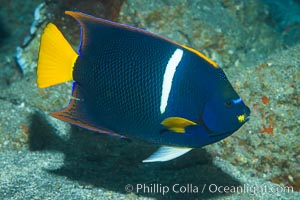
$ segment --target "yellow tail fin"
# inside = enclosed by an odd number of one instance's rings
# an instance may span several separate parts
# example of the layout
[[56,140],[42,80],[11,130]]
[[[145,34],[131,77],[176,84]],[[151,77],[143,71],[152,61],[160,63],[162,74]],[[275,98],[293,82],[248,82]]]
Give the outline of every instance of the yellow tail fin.
[[72,80],[73,80],[72,74],[74,65],[78,56],[78,55],[74,50],[55,25],[50,22],[45,29],[43,35],[42,33],[39,55],[37,71],[37,83],[39,88],[43,88],[51,86]]

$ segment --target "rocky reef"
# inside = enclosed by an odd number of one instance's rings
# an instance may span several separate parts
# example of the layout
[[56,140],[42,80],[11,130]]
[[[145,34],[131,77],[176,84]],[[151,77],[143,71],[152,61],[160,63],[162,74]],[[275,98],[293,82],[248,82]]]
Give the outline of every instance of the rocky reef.
[[[161,0],[148,1],[144,0],[115,0],[60,1],[54,0],[14,1],[2,0],[6,7],[0,8],[0,58],[0,117],[0,197],[4,199],[173,199],[183,198],[190,199],[300,199],[300,71],[300,2],[295,0],[281,1],[258,0],[250,1]],[[224,70],[234,87],[251,108],[252,112],[250,121],[229,138],[203,148],[194,150],[189,154],[172,161],[164,163],[144,164],[140,162],[158,147],[138,141],[130,141],[102,135],[63,123],[48,116],[49,112],[59,110],[68,104],[71,91],[70,82],[46,89],[37,89],[36,84],[36,65],[39,48],[40,36],[46,24],[50,21],[56,23],[76,50],[79,43],[80,30],[78,24],[71,18],[63,14],[65,10],[77,10],[99,17],[146,29],[197,49],[218,63]],[[139,184],[148,190],[137,190]],[[216,185],[222,189],[214,191]],[[228,192],[223,190],[228,186]],[[162,193],[168,187],[168,192]]]

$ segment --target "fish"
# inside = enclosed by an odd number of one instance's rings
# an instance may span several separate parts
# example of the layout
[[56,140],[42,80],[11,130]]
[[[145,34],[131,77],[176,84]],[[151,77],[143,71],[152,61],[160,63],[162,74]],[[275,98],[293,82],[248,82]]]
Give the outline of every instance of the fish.
[[251,111],[234,89],[220,66],[197,50],[146,30],[95,17],[81,12],[73,11],[65,11],[66,15],[73,17],[79,24],[81,28],[80,44],[76,52],[55,24],[50,22],[42,32],[37,67],[37,87],[45,88],[73,80],[71,99],[67,107],[49,114],[53,117],[68,123],[101,133],[124,138],[131,138],[161,145],[159,149],[142,162],[162,162],[174,159],[186,153],[195,148],[199,148],[219,141],[231,135],[249,120]]

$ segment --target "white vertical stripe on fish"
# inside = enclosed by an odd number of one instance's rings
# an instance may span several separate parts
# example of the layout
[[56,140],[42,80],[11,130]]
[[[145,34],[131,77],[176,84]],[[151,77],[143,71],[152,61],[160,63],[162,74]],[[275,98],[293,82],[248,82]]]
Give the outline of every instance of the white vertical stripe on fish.
[[172,85],[174,75],[179,64],[183,56],[183,50],[179,49],[176,49],[170,58],[166,67],[166,68],[163,79],[162,91],[160,107],[160,112],[163,113],[164,113],[166,108],[170,92]]

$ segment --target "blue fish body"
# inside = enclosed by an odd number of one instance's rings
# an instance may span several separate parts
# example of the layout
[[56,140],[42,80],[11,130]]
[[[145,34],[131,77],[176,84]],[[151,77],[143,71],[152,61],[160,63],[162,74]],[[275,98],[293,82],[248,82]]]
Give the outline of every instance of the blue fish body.
[[66,11],[81,24],[81,42],[78,54],[67,50],[71,54],[63,59],[70,60],[67,64],[71,74],[66,78],[48,83],[43,75],[45,62],[43,44],[48,42],[47,35],[57,32],[52,24],[42,36],[38,67],[38,83],[39,87],[45,87],[69,80],[74,80],[72,96],[74,97],[70,102],[68,107],[51,115],[64,121],[92,130],[124,137],[135,138],[158,144],[183,148],[190,148],[201,147],[218,141],[230,135],[241,127],[249,118],[250,110],[234,90],[223,71],[218,65],[198,51],[144,30],[93,17],[82,13]]

